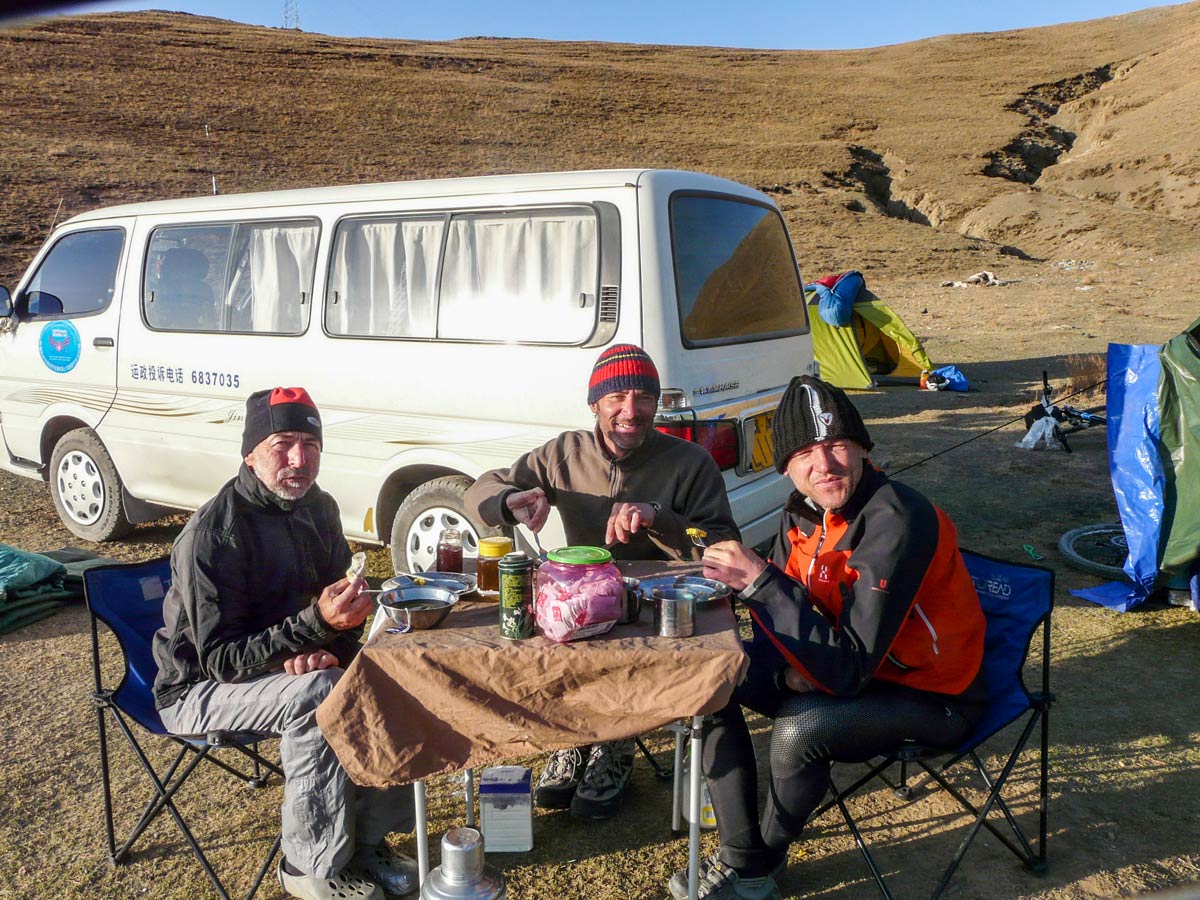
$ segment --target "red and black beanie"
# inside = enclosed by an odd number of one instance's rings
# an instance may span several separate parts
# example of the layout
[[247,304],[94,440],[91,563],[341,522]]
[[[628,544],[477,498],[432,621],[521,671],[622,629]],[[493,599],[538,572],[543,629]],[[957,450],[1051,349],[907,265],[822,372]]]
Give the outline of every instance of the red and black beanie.
[[243,435],[241,448],[243,457],[249,455],[264,439],[277,432],[290,431],[307,432],[322,440],[322,426],[319,412],[306,390],[298,387],[277,387],[254,392],[247,400]]
[[658,372],[652,360],[644,350],[632,344],[617,344],[603,351],[594,365],[590,379],[587,402],[590,406],[609,393],[631,390],[642,390],[651,393],[657,398],[661,392]]

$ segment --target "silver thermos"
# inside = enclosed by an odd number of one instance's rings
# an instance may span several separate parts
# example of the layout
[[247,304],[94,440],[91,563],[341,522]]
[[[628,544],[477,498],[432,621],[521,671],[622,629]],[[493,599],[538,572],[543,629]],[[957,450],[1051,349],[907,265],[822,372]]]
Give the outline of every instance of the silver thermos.
[[449,830],[443,837],[441,843],[441,865],[433,869],[421,885],[420,900],[506,900],[506,890],[502,874],[495,867],[485,865],[483,835],[475,828],[461,827]]

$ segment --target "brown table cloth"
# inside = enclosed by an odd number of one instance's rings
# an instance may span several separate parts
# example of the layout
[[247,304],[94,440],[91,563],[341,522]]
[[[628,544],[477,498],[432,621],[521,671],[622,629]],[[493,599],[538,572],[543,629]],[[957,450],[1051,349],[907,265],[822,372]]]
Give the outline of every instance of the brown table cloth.
[[[497,604],[462,601],[439,628],[395,635],[380,631],[361,651],[317,713],[320,727],[353,781],[364,786],[390,787],[465,768],[476,768],[504,759],[560,748],[633,737],[684,717],[714,713],[727,703],[747,664],[728,600],[699,606],[694,636],[680,640],[652,635],[651,611],[645,608],[638,623],[619,625],[603,636],[558,645],[540,636],[514,642],[499,636]],[[660,571],[679,571],[677,564],[623,563],[624,571],[644,575]]]

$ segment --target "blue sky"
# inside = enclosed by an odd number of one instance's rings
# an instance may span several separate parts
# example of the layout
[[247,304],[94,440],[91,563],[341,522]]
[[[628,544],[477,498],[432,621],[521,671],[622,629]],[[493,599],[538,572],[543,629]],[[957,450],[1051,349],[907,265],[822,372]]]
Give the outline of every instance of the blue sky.
[[[1006,30],[1097,18],[1160,5],[1132,0],[932,0],[906,3],[884,0],[821,2],[809,0],[617,0],[595,3],[549,0],[502,2],[495,0],[439,0],[411,3],[400,0],[293,0],[302,30],[333,35],[440,40],[469,36],[494,36],[781,49],[823,49],[867,47],[904,42],[941,34]],[[77,11],[169,9],[269,26],[282,26],[286,0],[107,0],[79,5]]]

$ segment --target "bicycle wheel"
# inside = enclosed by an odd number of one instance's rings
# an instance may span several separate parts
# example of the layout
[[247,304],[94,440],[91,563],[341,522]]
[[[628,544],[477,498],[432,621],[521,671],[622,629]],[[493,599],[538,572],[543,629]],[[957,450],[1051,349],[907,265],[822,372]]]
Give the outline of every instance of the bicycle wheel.
[[1125,579],[1123,566],[1128,554],[1128,548],[1123,528],[1118,524],[1094,524],[1073,529],[1063,534],[1059,541],[1059,549],[1069,564],[1083,571],[1109,578]]

